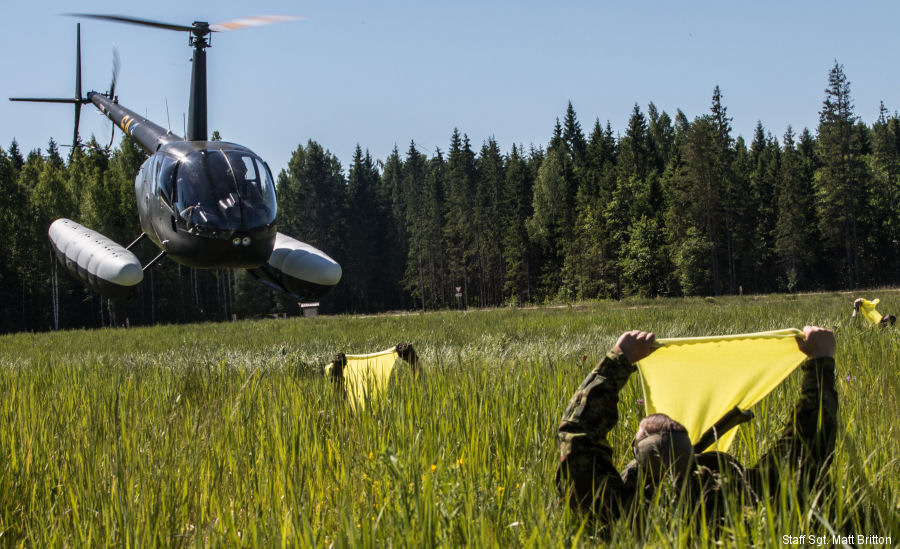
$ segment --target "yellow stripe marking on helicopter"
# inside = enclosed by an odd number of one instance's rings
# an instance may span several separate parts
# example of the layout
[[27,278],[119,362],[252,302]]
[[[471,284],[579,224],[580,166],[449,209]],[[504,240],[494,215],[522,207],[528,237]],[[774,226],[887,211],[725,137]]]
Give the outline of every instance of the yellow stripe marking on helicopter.
[[135,122],[135,118],[131,118],[126,125],[126,132],[127,130],[130,135],[131,133],[130,126]]
[[120,122],[120,126],[123,131],[127,131],[126,126],[127,121],[130,117],[129,115],[125,115],[121,120]]

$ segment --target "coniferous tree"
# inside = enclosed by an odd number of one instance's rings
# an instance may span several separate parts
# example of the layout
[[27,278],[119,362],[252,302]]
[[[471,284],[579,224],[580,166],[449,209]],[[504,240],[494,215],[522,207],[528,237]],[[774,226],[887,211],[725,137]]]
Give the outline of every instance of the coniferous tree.
[[[715,245],[720,235],[719,223],[720,193],[715,159],[716,127],[711,116],[705,115],[698,118],[682,129],[684,136],[679,152],[680,164],[669,173],[667,184],[669,195],[666,223],[669,233],[671,252],[675,266],[677,279],[681,281],[682,291],[689,295],[716,293],[719,289],[718,266],[720,259],[719,247]],[[701,251],[707,253],[705,261],[700,261],[698,255]]]
[[13,166],[13,170],[17,173],[24,167],[25,160],[19,148],[17,141],[14,138],[7,151],[11,162]]
[[566,146],[565,142],[563,138],[563,129],[561,124],[559,118],[556,118],[555,124],[552,135],[549,145],[549,149],[553,149],[562,146]]
[[587,148],[587,144],[580,123],[577,118],[574,108],[570,100],[569,101],[563,125],[562,140],[565,144],[567,150],[572,159],[574,164],[578,166],[584,162]]
[[447,276],[447,259],[443,247],[444,197],[445,191],[446,163],[440,150],[436,150],[435,154],[428,163],[421,207],[422,211],[423,228],[427,289],[427,295],[433,309],[448,306],[451,301],[452,285]]
[[572,212],[565,197],[570,194],[571,179],[568,174],[569,157],[564,147],[559,146],[549,149],[540,166],[533,188],[533,214],[526,224],[530,240],[540,247],[543,258],[541,268],[541,292],[545,297],[554,295],[557,291],[563,291],[561,273],[564,262],[566,247],[572,225],[571,220]]
[[652,102],[648,106],[648,123],[649,145],[653,166],[660,174],[664,172],[668,164],[673,151],[675,136],[675,131],[671,117],[664,111],[660,113]]
[[685,201],[686,191],[683,187],[686,178],[684,174],[685,169],[683,154],[690,127],[690,123],[684,113],[679,109],[676,113],[672,125],[672,141],[667,162],[660,178],[660,182],[665,198],[665,207],[662,213],[660,224],[664,231],[666,254],[668,258],[668,263],[673,269],[669,281],[670,287],[666,289],[668,294],[677,295],[685,291],[680,284],[680,272],[682,263],[679,250],[689,225],[688,218],[676,209]]
[[[20,173],[21,185],[30,190],[31,213],[34,223],[31,235],[33,250],[25,282],[29,296],[28,306],[33,314],[28,321],[34,329],[52,329],[57,326],[81,327],[96,324],[99,311],[99,300],[84,290],[83,286],[66,275],[57,263],[48,241],[48,230],[51,223],[60,217],[79,221],[77,200],[71,180],[74,172],[66,166],[57,152],[55,145],[51,140],[48,156],[44,157],[39,150],[30,153]],[[77,159],[82,156],[80,149],[74,148],[71,156]]]
[[737,252],[739,259],[738,277],[741,284],[751,292],[764,292],[774,289],[774,270],[767,268],[773,262],[775,231],[776,222],[779,216],[778,207],[779,203],[776,191],[778,184],[780,168],[780,150],[776,141],[769,135],[765,134],[762,124],[758,122],[749,153],[749,191],[744,199],[749,206],[741,209],[743,224],[739,225],[743,245]]
[[755,254],[764,238],[758,231],[760,223],[760,209],[772,210],[775,203],[763,203],[752,189],[755,158],[752,151],[753,143],[749,149],[743,137],[739,136],[734,140],[728,181],[723,191],[723,204],[727,205],[729,228],[725,243],[728,279],[727,291],[733,293],[742,291],[757,292],[762,290],[755,285],[753,266],[755,259]]
[[[326,252],[339,263],[343,263],[344,237],[346,230],[346,199],[345,184],[340,164],[335,156],[310,139],[306,147],[298,146],[288,163],[288,168],[279,174],[276,192],[278,200],[281,232],[308,243]],[[278,298],[284,310],[294,312],[297,307],[285,298]],[[337,308],[337,299],[324,302],[321,309],[326,312],[331,308]],[[342,290],[338,287],[336,297],[340,299]]]
[[611,278],[610,274],[615,271],[607,257],[609,245],[605,229],[604,209],[610,200],[615,186],[615,145],[611,135],[607,135],[596,119],[587,148],[585,160],[578,173],[578,185],[575,204],[576,209],[573,232],[573,243],[565,262],[566,277],[574,287],[575,296],[580,299],[612,295],[608,287]]
[[385,251],[384,263],[380,271],[384,273],[384,280],[389,282],[384,290],[388,309],[400,309],[408,307],[411,303],[408,295],[401,283],[408,255],[408,241],[406,229],[405,199],[402,193],[402,174],[403,164],[396,145],[385,162],[377,194],[378,209],[387,221],[388,227],[386,233],[391,244]]
[[505,166],[496,141],[492,137],[482,147],[475,163],[475,172],[476,184],[474,217],[475,221],[475,235],[477,250],[477,270],[479,274],[479,302],[483,305],[496,305],[501,303],[503,298],[503,248],[499,245],[502,241],[502,232],[499,224],[501,196],[505,173]]
[[861,135],[856,125],[857,120],[850,97],[850,84],[841,65],[836,62],[829,74],[829,83],[819,118],[818,135],[820,165],[816,173],[816,184],[820,229],[825,249],[825,255],[829,260],[832,271],[838,278],[834,282],[854,289],[861,284],[861,259],[865,225],[865,208],[868,203],[866,173],[862,149]]
[[478,293],[476,284],[472,277],[477,254],[477,242],[475,236],[473,215],[475,194],[475,156],[472,151],[467,135],[460,136],[458,130],[454,129],[448,154],[446,170],[446,206],[444,232],[448,263],[448,272],[452,285],[462,288],[464,306],[468,306],[472,297]]
[[625,134],[619,143],[619,151],[618,164],[620,168],[620,177],[631,178],[638,182],[644,181],[650,169],[650,141],[646,119],[639,106],[635,103]]
[[411,142],[403,164],[401,188],[406,205],[405,209],[406,232],[408,236],[409,248],[409,253],[406,264],[404,280],[404,286],[418,303],[418,307],[425,311],[430,288],[426,286],[426,256],[428,245],[428,210],[422,207],[426,196],[425,187],[427,160],[426,156],[418,152],[415,143]]
[[378,197],[380,178],[377,168],[368,151],[364,155],[361,148],[357,144],[349,172],[347,189],[348,199],[348,206],[346,263],[343,267],[345,279],[352,282],[348,284],[349,306],[351,311],[369,313],[387,306],[378,296],[386,287],[387,281],[382,279],[383,269],[371,269],[372,265],[383,264],[385,258],[389,256],[388,214],[380,208]]
[[518,147],[514,144],[507,162],[500,212],[501,226],[503,230],[502,240],[504,252],[504,283],[503,290],[504,300],[514,303],[531,301],[532,291],[529,277],[531,253],[531,245],[529,241],[525,222],[532,214],[531,208],[532,182],[526,159],[522,157]]
[[134,190],[134,183],[141,166],[148,159],[147,155],[139,145],[130,136],[125,136],[120,140],[118,148],[113,152],[110,162],[110,169],[119,189],[117,193],[120,198],[120,202],[117,207],[120,211],[121,223],[127,234],[136,236],[140,228],[136,206],[136,198]]
[[[625,135],[620,141],[619,146],[617,184],[605,213],[608,234],[612,241],[613,254],[617,259],[622,276],[625,277],[626,268],[634,264],[634,258],[626,257],[630,248],[629,243],[633,230],[633,225],[643,217],[654,217],[662,215],[663,202],[662,189],[652,156],[652,148],[646,119],[636,103]],[[643,225],[639,233],[642,237],[647,236],[651,224],[655,232],[659,224],[655,222]],[[628,280],[625,279],[625,292],[629,291]]]
[[655,216],[642,215],[631,227],[628,241],[623,252],[621,261],[623,278],[625,282],[625,290],[628,294],[646,297],[655,297],[665,293],[668,284],[667,279],[670,270],[667,264],[664,246],[664,235],[658,224]]
[[27,238],[27,227],[32,221],[26,217],[27,211],[26,197],[18,184],[17,170],[11,157],[6,151],[0,149],[0,196],[4,197],[0,205],[0,226],[7,227],[8,235],[5,245],[0,246],[0,287],[4,288],[4,299],[0,300],[0,333],[15,331],[19,321],[18,312],[21,308],[22,292],[18,291],[22,286],[21,273],[29,251]]
[[25,161],[14,138],[7,151],[0,155],[0,187],[4,201],[0,209],[0,218],[6,227],[16,227],[7,238],[8,246],[3,247],[0,258],[3,262],[1,269],[5,272],[2,287],[3,298],[0,331],[11,331],[35,329],[29,322],[29,295],[28,291],[30,275],[33,271],[33,258],[37,249],[34,212],[31,202],[31,187],[25,184],[25,179],[21,174]]
[[778,175],[778,217],[776,221],[774,251],[777,257],[782,280],[780,286],[790,292],[810,288],[812,271],[815,256],[816,224],[814,205],[813,183],[811,175],[803,169],[803,159],[795,146],[793,129],[789,126],[784,136],[782,158]]
[[874,276],[872,280],[877,284],[890,284],[900,279],[900,120],[896,114],[889,115],[882,101],[880,107],[878,121],[872,126],[873,152],[869,158],[869,171],[872,175],[872,190],[869,209],[872,224],[873,242],[872,258],[869,263]]
[[[736,252],[734,246],[737,202],[743,193],[743,189],[734,188],[734,183],[742,181],[733,177],[732,169],[734,156],[733,139],[731,132],[731,120],[723,103],[721,91],[717,84],[713,92],[711,111],[711,120],[713,128],[713,141],[710,186],[707,195],[710,199],[709,208],[708,232],[711,250],[713,293],[717,295],[721,293],[725,284],[731,293],[737,293]],[[727,275],[727,279],[723,278],[722,259],[725,263],[724,271]]]
[[[67,170],[61,159],[52,155],[44,159],[38,151],[29,155],[22,173],[27,178],[33,160],[35,168],[40,165],[39,174],[30,196],[35,212],[36,227],[35,236],[36,253],[31,277],[31,287],[38,313],[34,320],[41,329],[54,328],[57,324],[53,311],[53,293],[54,287],[59,289],[59,326],[83,326],[86,319],[96,318],[98,310],[93,303],[93,295],[89,295],[89,308],[85,310],[84,292],[78,283],[70,284],[71,279],[59,271],[47,240],[49,225],[58,218],[78,219],[78,203],[69,181],[74,170]],[[78,159],[81,155],[80,150],[76,148],[71,156]],[[58,283],[58,287],[53,281],[55,272]]]
[[[128,245],[126,229],[121,222],[120,208],[126,201],[125,194],[134,195],[133,186],[126,188],[109,171],[109,158],[105,150],[90,146],[77,164],[70,165],[70,175],[71,187],[80,189],[79,208],[79,217],[83,224],[97,231],[122,245]],[[131,236],[136,236],[134,227],[130,227]],[[97,142],[92,139],[89,145],[93,145]]]

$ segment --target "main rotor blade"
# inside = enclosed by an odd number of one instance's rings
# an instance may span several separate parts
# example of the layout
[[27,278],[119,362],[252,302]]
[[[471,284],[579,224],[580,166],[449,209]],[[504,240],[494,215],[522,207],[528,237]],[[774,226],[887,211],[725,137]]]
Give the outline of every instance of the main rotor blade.
[[64,15],[75,17],[80,17],[138,25],[177,31],[192,31],[193,27],[189,26],[179,25],[149,20],[131,17],[115,15],[92,14],[82,13],[68,13]]
[[250,27],[260,26],[275,23],[303,19],[306,17],[279,15],[264,15],[237,19],[221,23],[210,25],[210,30],[217,32],[235,30]]
[[9,98],[10,101],[33,102],[61,103],[83,103],[87,101],[85,101],[72,98]]

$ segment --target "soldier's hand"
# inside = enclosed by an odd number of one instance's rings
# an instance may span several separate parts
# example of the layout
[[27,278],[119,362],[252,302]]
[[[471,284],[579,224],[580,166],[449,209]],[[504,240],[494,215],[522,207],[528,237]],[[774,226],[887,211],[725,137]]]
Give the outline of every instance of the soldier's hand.
[[801,351],[809,357],[813,359],[827,357],[834,357],[836,345],[834,335],[831,330],[813,326],[806,326],[803,331],[805,336],[802,340],[798,339],[798,346]]
[[622,334],[613,348],[613,351],[620,351],[625,357],[628,362],[634,364],[652,353],[654,349],[655,335],[651,332],[646,332],[637,330],[633,330]]

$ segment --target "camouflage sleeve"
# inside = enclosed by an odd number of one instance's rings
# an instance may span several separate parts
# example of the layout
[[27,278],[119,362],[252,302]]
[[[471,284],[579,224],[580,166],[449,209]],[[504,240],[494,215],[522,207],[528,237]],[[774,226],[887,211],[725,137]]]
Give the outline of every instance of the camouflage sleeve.
[[620,352],[611,351],[586,378],[570,400],[558,429],[557,438],[560,454],[556,477],[557,488],[573,508],[595,511],[614,516],[633,499],[633,486],[625,485],[613,463],[613,451],[607,440],[608,433],[618,422],[618,394],[636,368],[626,360]]
[[801,488],[808,489],[825,476],[830,465],[834,451],[837,427],[838,397],[835,389],[834,358],[807,359],[801,366],[803,377],[800,397],[793,410],[791,417],[773,447],[761,457],[755,469],[757,490],[762,488],[761,483],[766,480],[773,494],[779,485],[778,464],[786,459],[800,475]]

